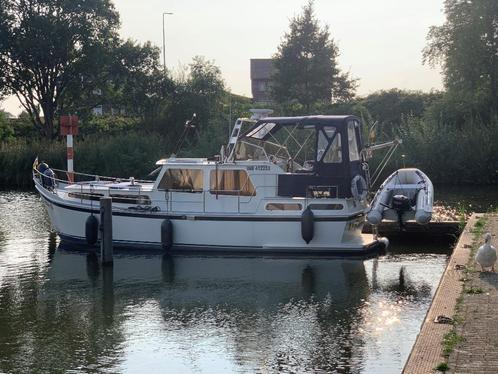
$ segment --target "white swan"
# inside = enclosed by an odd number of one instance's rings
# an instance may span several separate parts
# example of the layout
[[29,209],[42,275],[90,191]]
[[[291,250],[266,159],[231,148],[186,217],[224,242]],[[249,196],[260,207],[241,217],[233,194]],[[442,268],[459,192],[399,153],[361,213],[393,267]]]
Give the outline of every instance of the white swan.
[[490,233],[487,233],[484,238],[485,238],[485,242],[478,250],[475,259],[477,263],[481,266],[481,271],[485,271],[485,268],[491,267],[491,269],[494,273],[495,269],[495,263],[497,259],[496,249],[492,246],[490,242],[492,237]]

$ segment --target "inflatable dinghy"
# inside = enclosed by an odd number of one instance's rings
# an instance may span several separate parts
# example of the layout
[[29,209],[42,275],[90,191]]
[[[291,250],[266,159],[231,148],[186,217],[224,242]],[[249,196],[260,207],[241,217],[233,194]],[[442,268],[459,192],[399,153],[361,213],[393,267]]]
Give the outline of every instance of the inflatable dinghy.
[[367,221],[373,225],[378,225],[383,220],[398,221],[401,227],[408,221],[414,220],[419,224],[426,224],[431,220],[433,207],[433,185],[428,176],[418,169],[412,168],[407,168],[398,170],[389,176],[382,184],[371,203],[371,207],[367,214]]

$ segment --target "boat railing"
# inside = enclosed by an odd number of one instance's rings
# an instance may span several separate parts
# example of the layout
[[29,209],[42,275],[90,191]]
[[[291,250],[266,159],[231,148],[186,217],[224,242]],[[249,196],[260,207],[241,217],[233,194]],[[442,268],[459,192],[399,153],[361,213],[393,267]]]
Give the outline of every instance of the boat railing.
[[[62,189],[70,185],[75,188],[63,192],[69,197],[79,199],[81,204],[85,201],[99,201],[104,195],[112,197],[116,203],[128,204],[129,205],[149,206],[151,211],[160,211],[159,205],[165,204],[165,200],[154,199],[149,195],[151,191],[144,191],[139,183],[154,183],[154,181],[146,180],[138,180],[131,178],[127,179],[103,176],[84,173],[74,172],[74,176],[80,177],[78,182],[75,177],[72,182],[67,179],[61,179],[57,175],[67,175],[67,171],[53,168],[53,172],[59,173],[53,176],[44,174],[37,169],[33,169],[33,175],[45,189],[59,196]],[[181,199],[173,200],[174,192],[187,192],[184,190],[175,190],[171,189],[166,191],[166,207],[167,211],[173,211],[173,204],[197,204],[202,203],[202,208],[202,212],[206,212],[206,194],[222,196],[237,196],[237,213],[241,212],[241,204],[249,204],[254,196],[257,194],[257,190],[263,188],[276,188],[276,186],[257,186],[254,194],[248,195],[241,193],[241,190],[225,190],[221,191],[211,190],[193,190],[188,192],[193,194],[198,193],[202,193],[202,202],[196,199],[189,200]],[[132,182],[136,182],[136,189],[126,191],[127,195],[111,193],[120,189],[114,189],[109,185],[121,182]],[[240,201],[243,197],[248,197],[250,201]],[[99,190],[94,189],[97,185]],[[87,178],[87,180],[80,180],[83,178]]]
[[[130,178],[121,178],[104,176],[77,172],[72,172],[72,182],[70,179],[67,171],[53,168],[54,176],[41,173],[38,169],[34,168],[33,173],[34,178],[38,179],[42,186],[47,190],[57,195],[60,190],[70,185],[75,187],[79,186],[79,191],[75,188],[67,192],[69,197],[79,197],[82,204],[84,200],[97,201],[104,196],[103,192],[107,191],[109,196],[115,198],[117,203],[130,204],[150,205],[151,201],[150,197],[144,193],[141,183],[153,184],[155,181]],[[127,192],[129,196],[121,194],[113,196],[112,191],[119,191],[119,189],[114,189],[109,185],[124,182],[134,183],[135,188]],[[99,191],[94,190],[95,183],[98,183]],[[59,178],[58,175],[64,175],[66,179]],[[86,187],[90,187],[90,191],[86,191]]]
[[[129,182],[133,181],[139,183],[154,183],[156,180],[144,180],[138,179],[131,177],[127,178],[113,177],[94,174],[83,173],[79,172],[71,172],[72,176],[78,177],[73,179],[74,183],[83,182],[93,182],[98,181],[114,183],[125,182]],[[58,169],[52,168],[53,171],[61,174],[66,176],[66,183],[71,183],[68,176],[69,172],[65,170]]]
[[[136,188],[119,194],[113,193],[121,190],[106,186],[105,179],[109,180],[109,184],[119,182],[130,182],[134,179],[125,179],[101,176],[83,173],[74,173],[81,176],[95,179],[84,182],[72,183],[66,179],[61,179],[55,176],[48,176],[34,169],[33,174],[44,188],[59,196],[62,189],[70,185],[79,189],[73,188],[64,192],[69,197],[79,199],[82,204],[89,201],[91,206],[93,201],[99,201],[101,197],[110,196],[116,204],[133,205],[129,207],[115,207],[114,209],[128,210],[133,209],[154,212],[160,211],[165,206],[167,212],[179,211],[186,212],[191,211],[178,209],[178,204],[189,205],[187,204],[199,205],[199,209],[191,213],[205,213],[209,211],[208,200],[207,196],[226,197],[236,197],[236,208],[232,213],[249,213],[245,208],[251,204],[256,196],[261,196],[262,190],[267,189],[277,190],[277,185],[254,186],[255,192],[250,194],[244,191],[244,185],[241,189],[227,190],[196,190],[188,191],[189,195],[199,196],[199,198],[185,199],[185,193],[180,200],[174,198],[177,192],[188,192],[184,190],[165,190],[165,199],[154,199],[150,190],[144,191],[140,183],[153,183],[153,181],[137,180]],[[250,212],[259,211],[261,204],[268,202],[267,198],[260,198],[256,207]],[[313,197],[305,196],[303,201],[305,209]],[[47,188],[47,184],[42,178],[52,181],[53,188]],[[58,169],[51,169],[59,173],[66,173],[66,171]],[[321,190],[325,187],[338,188],[335,186],[319,186]],[[92,182],[99,182],[95,186]],[[98,190],[94,188],[98,186]]]
[[[146,183],[151,184],[155,183],[155,180],[145,180],[137,179],[133,177],[125,178],[105,176],[96,174],[90,174],[78,172],[70,172],[61,169],[51,168],[54,173],[56,173],[54,177],[44,174],[42,174],[39,170],[34,168],[33,170],[33,174],[40,179],[42,177],[53,180],[55,182],[66,184],[75,184],[89,182],[103,182],[114,183],[127,182]],[[64,175],[65,179],[59,177]],[[70,174],[73,180],[69,179]]]

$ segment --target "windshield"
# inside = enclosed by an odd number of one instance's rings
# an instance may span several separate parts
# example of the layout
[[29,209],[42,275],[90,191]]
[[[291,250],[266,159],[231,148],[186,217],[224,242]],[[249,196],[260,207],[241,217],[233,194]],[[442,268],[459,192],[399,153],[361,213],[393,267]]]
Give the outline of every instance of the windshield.
[[246,135],[248,137],[258,139],[262,139],[277,125],[274,123],[264,123],[254,129]]
[[242,140],[238,142],[235,154],[235,160],[259,160],[270,161],[278,165],[287,171],[294,171],[298,169],[311,170],[314,162],[316,145],[315,143],[316,135],[316,129],[313,125],[304,127],[299,125],[281,127],[278,131],[270,132],[276,125],[273,123],[265,123],[255,128],[247,134]]

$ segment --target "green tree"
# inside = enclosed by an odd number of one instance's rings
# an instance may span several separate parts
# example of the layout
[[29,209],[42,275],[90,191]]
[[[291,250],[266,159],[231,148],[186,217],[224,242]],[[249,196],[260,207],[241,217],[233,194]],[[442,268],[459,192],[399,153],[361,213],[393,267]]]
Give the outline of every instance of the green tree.
[[278,52],[273,56],[274,74],[272,78],[272,96],[276,102],[285,106],[302,106],[307,113],[316,104],[327,104],[333,102],[341,102],[350,100],[354,97],[357,84],[356,80],[350,78],[349,74],[340,71],[337,61],[339,53],[338,48],[331,38],[328,26],[321,28],[314,14],[313,1],[309,1],[307,5],[303,7],[303,12],[291,20],[289,32],[284,35],[284,39],[278,48]]
[[190,119],[195,112],[197,116],[196,122],[199,127],[207,127],[217,116],[223,112],[223,105],[222,101],[225,95],[225,84],[222,77],[220,69],[213,62],[208,60],[201,56],[196,56],[186,69],[180,72],[175,81],[176,86],[174,93],[171,98],[171,105],[167,122],[177,124],[184,124],[186,119]]
[[104,61],[117,40],[117,28],[119,24],[119,17],[110,0],[0,0],[0,88],[6,93],[15,95],[29,115],[33,123],[45,137],[50,138],[54,136],[54,120],[63,111],[64,97],[69,87],[77,82],[92,90],[99,78],[95,72],[100,71]]
[[464,108],[467,116],[484,115],[496,115],[498,111],[498,2],[494,0],[445,0],[444,7],[446,22],[441,26],[432,26],[428,35],[428,44],[424,51],[424,61],[432,65],[440,64],[443,69],[445,85],[452,102],[464,102],[469,104]]
[[75,80],[68,90],[65,100],[65,108],[66,112],[78,113],[85,123],[92,115],[92,109],[100,105],[117,110],[128,117],[136,117],[141,119],[145,122],[157,115],[157,108],[173,91],[173,82],[159,67],[159,50],[148,41],[142,45],[130,40],[119,42],[108,52],[101,63],[101,67],[90,80],[95,84],[89,85],[83,81]]
[[411,117],[419,118],[423,117],[428,107],[442,97],[442,93],[436,92],[426,93],[418,91],[406,91],[398,89],[392,89],[390,90],[383,90],[375,92],[359,100],[359,104],[367,110],[371,121],[378,122],[378,129],[384,134],[386,138],[391,138],[396,135],[396,132],[399,128],[404,118]]
[[29,114],[25,110],[18,115],[18,117],[11,120],[14,131],[14,137],[18,139],[21,138],[25,140],[31,139],[35,139],[38,137],[38,133],[36,129],[33,125]]
[[1,110],[0,111],[0,142],[4,142],[10,140],[14,135],[14,130],[11,122],[8,117],[8,115],[5,111]]
[[132,114],[138,116],[144,120],[150,119],[156,116],[158,108],[163,101],[167,101],[174,90],[174,84],[170,78],[165,74],[159,62],[160,50],[149,42],[140,45],[128,40],[120,45],[113,55],[115,55],[111,78],[119,94],[119,103],[121,107],[126,109],[126,114]]

